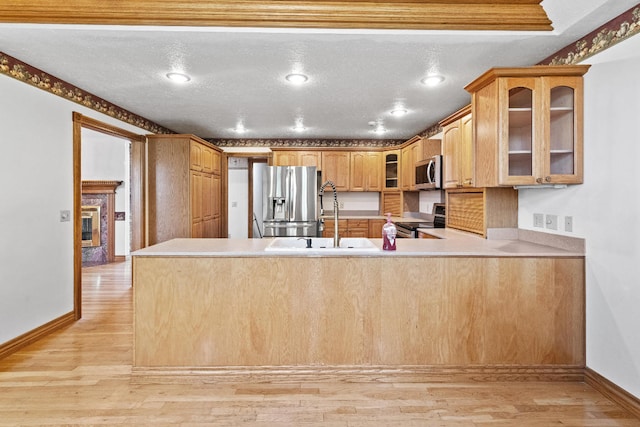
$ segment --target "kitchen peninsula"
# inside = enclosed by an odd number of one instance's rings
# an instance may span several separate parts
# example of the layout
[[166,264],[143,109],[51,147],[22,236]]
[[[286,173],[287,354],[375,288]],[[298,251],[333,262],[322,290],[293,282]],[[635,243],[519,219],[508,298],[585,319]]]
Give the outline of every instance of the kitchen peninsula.
[[[399,239],[397,252],[355,251],[322,255],[316,251],[281,253],[264,251],[271,239],[175,239],[133,253],[134,311],[134,369],[140,372],[170,370],[221,372],[230,368],[250,372],[260,371],[313,372],[339,368],[380,373],[394,368],[413,373],[425,368],[463,370],[481,368],[493,375],[509,373],[568,377],[581,375],[585,362],[584,285],[584,252],[579,249],[562,249],[519,239],[485,239],[451,229],[428,230],[441,239]],[[382,239],[370,239],[380,248]]]

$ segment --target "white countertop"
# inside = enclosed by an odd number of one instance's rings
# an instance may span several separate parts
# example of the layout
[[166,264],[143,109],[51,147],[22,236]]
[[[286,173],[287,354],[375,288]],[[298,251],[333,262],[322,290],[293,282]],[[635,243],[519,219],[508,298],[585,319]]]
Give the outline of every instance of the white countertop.
[[[247,257],[277,257],[281,256],[292,257],[333,257],[337,256],[380,257],[386,256],[467,257],[584,257],[584,251],[561,249],[557,247],[521,240],[494,239],[490,240],[468,233],[451,229],[420,229],[437,237],[439,239],[397,239],[397,251],[364,251],[352,250],[342,253],[333,250],[329,253],[323,254],[318,249],[306,253],[302,250],[289,252],[264,251],[273,238],[253,239],[175,239],[133,252],[133,256]],[[370,239],[377,247],[382,248],[382,239]]]

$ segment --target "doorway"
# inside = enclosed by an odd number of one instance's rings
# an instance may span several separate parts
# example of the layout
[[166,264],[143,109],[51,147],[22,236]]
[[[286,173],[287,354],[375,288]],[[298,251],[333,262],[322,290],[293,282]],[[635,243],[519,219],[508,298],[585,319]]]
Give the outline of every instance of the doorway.
[[130,230],[128,231],[130,238],[129,246],[132,251],[142,248],[145,244],[144,221],[144,169],[145,159],[144,152],[145,136],[133,133],[74,112],[73,119],[73,207],[74,225],[73,229],[74,261],[74,313],[76,321],[82,317],[82,138],[83,130],[89,130],[128,141],[129,145],[129,198]]

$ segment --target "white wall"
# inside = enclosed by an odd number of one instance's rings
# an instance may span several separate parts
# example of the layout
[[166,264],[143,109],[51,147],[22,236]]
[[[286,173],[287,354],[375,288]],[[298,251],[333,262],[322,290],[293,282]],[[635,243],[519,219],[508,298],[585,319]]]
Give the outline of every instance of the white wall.
[[533,212],[574,216],[574,233],[555,232],[585,238],[587,254],[586,276],[587,294],[587,366],[634,395],[640,398],[640,201],[637,176],[640,169],[640,78],[640,36],[635,36],[586,61],[593,65],[585,77],[585,157],[585,184],[562,189],[538,190],[519,190],[519,223],[521,228],[541,231],[533,226]]
[[72,111],[75,111],[133,132],[144,134],[149,133],[1,74],[0,76],[0,127],[3,131],[0,146],[0,179],[3,184],[0,188],[0,289],[0,343],[6,342],[61,316],[73,311],[73,221],[60,222],[60,210],[73,211]]
[[83,180],[111,180],[124,182],[116,189],[115,198],[115,212],[125,212],[125,221],[115,221],[115,256],[127,256],[130,252],[130,196],[130,141],[88,129],[82,129],[82,141],[81,156],[82,168],[81,175]]

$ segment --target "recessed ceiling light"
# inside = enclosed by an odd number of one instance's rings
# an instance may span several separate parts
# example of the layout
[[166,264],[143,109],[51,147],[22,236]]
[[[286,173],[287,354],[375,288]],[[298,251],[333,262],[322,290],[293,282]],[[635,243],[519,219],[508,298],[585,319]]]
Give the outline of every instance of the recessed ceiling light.
[[242,123],[238,123],[235,128],[234,131],[237,133],[242,134],[240,133],[245,133],[247,130]]
[[442,76],[440,75],[431,75],[426,77],[421,80],[421,83],[425,85],[425,86],[432,87],[436,86],[443,82],[446,79]]
[[374,130],[373,128],[373,132],[377,134],[382,134],[387,132],[387,129],[380,125],[378,125]]
[[172,72],[166,74],[166,77],[172,81],[178,83],[185,83],[191,80],[191,79],[188,75],[181,73]]
[[409,111],[403,108],[397,108],[393,110],[389,113],[393,116],[399,117],[407,114],[408,112]]
[[294,131],[298,132],[302,132],[306,130],[306,127],[300,123],[297,123],[293,128]]
[[286,76],[285,79],[291,83],[294,84],[298,85],[303,84],[308,81],[308,76],[298,73],[293,73]]

